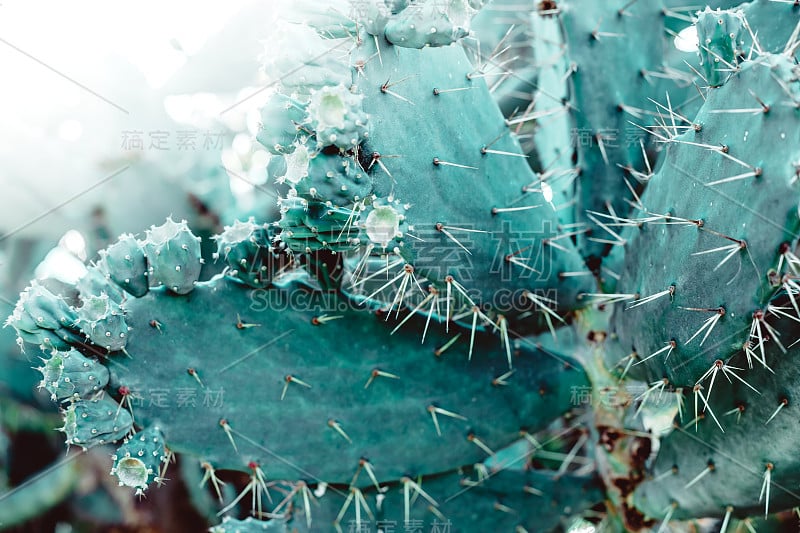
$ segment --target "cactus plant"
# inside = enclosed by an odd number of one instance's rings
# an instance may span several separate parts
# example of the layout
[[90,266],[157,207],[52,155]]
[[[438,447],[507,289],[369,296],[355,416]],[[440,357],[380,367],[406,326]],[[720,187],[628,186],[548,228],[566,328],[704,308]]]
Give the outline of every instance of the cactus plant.
[[[787,519],[778,513],[800,506],[794,490],[800,478],[792,421],[798,394],[794,366],[800,324],[798,170],[800,78],[796,57],[800,8],[790,2],[715,3],[691,14],[674,2],[540,2],[524,15],[532,32],[529,109],[504,116],[484,75],[495,68],[508,73],[493,53],[470,62],[467,39],[481,35],[468,24],[481,2],[378,2],[309,7],[300,25],[284,26],[284,39],[301,43],[270,58],[268,68],[281,77],[264,110],[258,139],[273,156],[267,170],[281,191],[279,219],[236,221],[214,238],[223,273],[200,282],[200,241],[185,224],[168,220],[143,236],[122,235],[74,287],[43,280],[30,284],[9,319],[21,344],[43,349],[42,384],[63,407],[67,443],[83,447],[117,442],[112,474],[141,495],[158,488],[175,453],[203,464],[203,481],[223,501],[217,471],[238,470],[248,477],[236,496],[220,505],[224,516],[243,501],[252,518],[226,517],[213,531],[317,530],[407,527],[546,532],[592,522],[592,527],[636,531],[716,518],[723,530],[763,512],[768,525]],[[699,37],[696,57],[681,56],[670,41],[688,27]],[[486,38],[500,49],[510,33],[491,32]],[[568,139],[570,129],[589,132],[589,144]],[[321,53],[347,45],[347,55]],[[294,69],[300,56],[308,68]]]

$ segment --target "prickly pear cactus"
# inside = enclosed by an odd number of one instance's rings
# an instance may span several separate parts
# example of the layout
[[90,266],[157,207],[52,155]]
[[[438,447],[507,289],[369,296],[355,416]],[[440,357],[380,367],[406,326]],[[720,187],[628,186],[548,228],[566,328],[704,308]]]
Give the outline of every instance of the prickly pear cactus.
[[[788,527],[787,511],[799,507],[800,462],[795,451],[800,315],[800,131],[799,8],[795,2],[716,2],[690,9],[677,2],[560,0],[519,7],[504,1],[372,1],[298,6],[297,22],[282,24],[265,68],[277,81],[263,111],[257,139],[272,155],[266,171],[280,192],[278,218],[238,220],[213,238],[222,273],[201,282],[201,241],[184,222],[167,221],[113,243],[73,286],[40,279],[23,292],[9,320],[23,348],[41,347],[41,385],[62,408],[67,445],[116,444],[111,475],[140,496],[167,482],[174,453],[201,466],[202,484],[220,505],[204,512],[224,517],[211,531],[613,531],[720,530]],[[492,11],[507,14],[508,30],[486,22]],[[239,471],[244,483],[223,486],[227,471]]]

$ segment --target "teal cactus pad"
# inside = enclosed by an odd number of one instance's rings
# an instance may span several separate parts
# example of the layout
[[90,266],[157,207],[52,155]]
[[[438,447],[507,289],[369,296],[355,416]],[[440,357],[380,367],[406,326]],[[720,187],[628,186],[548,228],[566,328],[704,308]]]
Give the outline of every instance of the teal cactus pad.
[[[366,40],[355,58],[367,58],[368,62],[354,74],[353,81],[365,95],[364,108],[370,115],[370,139],[362,148],[362,164],[369,168],[375,183],[374,195],[408,206],[405,215],[408,226],[398,252],[421,275],[441,285],[449,274],[477,293],[477,302],[493,306],[499,293],[556,289],[558,307],[568,309],[577,305],[576,294],[593,282],[569,238],[559,239],[558,215],[541,191],[538,182],[482,80],[469,78],[473,70],[461,48],[455,46],[417,50],[380,44],[380,55],[371,41]],[[561,277],[566,273],[584,272],[589,277]],[[548,240],[557,240],[561,248],[547,246]],[[452,263],[442,264],[438,258],[449,256]],[[511,315],[518,310],[504,309]]]
[[[741,354],[725,364],[753,388],[719,371],[712,389],[710,375],[702,382],[704,394],[710,394],[709,406],[705,409],[701,398],[698,411],[706,414],[697,426],[693,423],[695,398],[688,389],[685,394],[684,416],[672,433],[662,439],[658,456],[650,468],[650,479],[641,485],[634,496],[634,502],[646,515],[662,520],[673,501],[677,505],[672,515],[677,519],[699,516],[723,517],[729,505],[733,508],[733,516],[740,518],[797,507],[800,503],[800,496],[796,489],[800,481],[800,462],[796,450],[797,415],[800,398],[800,373],[794,359],[800,352],[796,346],[784,354],[773,344],[766,351],[772,373],[760,366],[749,371],[745,356]],[[784,318],[774,325],[793,339],[799,338],[800,330],[791,319]],[[770,474],[769,500],[764,489],[766,472]],[[687,487],[698,476],[708,468],[710,461],[714,469]],[[712,417],[711,411],[723,428],[723,432]]]
[[[675,387],[692,384],[717,358],[727,359],[742,350],[754,321],[754,312],[762,312],[775,291],[766,275],[781,259],[781,244],[795,238],[799,228],[795,161],[800,157],[796,111],[785,103],[800,103],[800,88],[788,57],[768,55],[742,66],[742,72],[711,93],[694,121],[702,126],[699,132],[691,129],[670,146],[661,169],[652,180],[641,201],[651,215],[672,215],[673,221],[657,218],[632,231],[618,292],[648,297],[674,286],[674,296],[661,298],[624,310],[620,307],[614,321],[623,344],[634,347],[642,360],[674,340],[677,344],[667,360],[666,352],[645,362],[648,381],[667,377]],[[725,310],[704,343],[705,332],[694,334],[721,309]],[[651,250],[663,250],[658,259],[648,254]],[[743,114],[736,109],[752,110]]]
[[[423,531],[488,531],[532,531],[543,532],[558,531],[569,525],[568,517],[573,513],[582,511],[603,500],[597,479],[567,473],[560,475],[546,471],[526,471],[506,470],[490,473],[482,482],[478,469],[470,466],[462,472],[451,472],[433,476],[411,477],[385,486],[379,508],[376,501],[376,489],[372,485],[361,492],[362,502],[357,502],[350,490],[329,488],[326,494],[310,507],[312,522],[309,530],[300,498],[295,503],[299,510],[288,525],[295,531],[305,532],[335,529],[336,525],[343,530],[356,527],[392,530],[401,531],[405,528],[421,527]],[[355,506],[360,505],[360,522]],[[352,501],[345,506],[348,495]],[[409,495],[406,509],[406,491]]]
[[[249,461],[259,461],[273,479],[316,478],[330,482],[347,483],[362,457],[369,457],[381,479],[397,479],[408,472],[436,472],[482,459],[487,453],[469,439],[473,435],[494,450],[513,441],[522,427],[539,428],[564,413],[573,387],[586,383],[582,371],[564,368],[564,362],[522,346],[514,348],[514,375],[507,386],[494,386],[491,381],[509,371],[505,352],[494,338],[479,337],[471,363],[467,359],[465,335],[438,358],[433,354],[456,335],[432,330],[421,347],[418,335],[396,334],[380,318],[348,310],[344,301],[323,294],[306,293],[298,286],[254,292],[218,277],[179,299],[154,288],[145,297],[131,301],[128,315],[135,332],[127,346],[132,358],[119,358],[111,369],[113,387],[123,386],[144,399],[133,406],[137,422],[159,425],[171,450],[203,458],[220,468],[245,469]],[[431,412],[436,407],[458,415],[438,414],[441,436],[437,433]],[[230,437],[219,422],[224,419],[235,432]],[[186,371],[193,368],[203,385]],[[320,454],[337,460],[319,462]],[[345,330],[348,350],[341,350]],[[298,298],[310,298],[301,309]],[[159,329],[147,325],[158,319]]]

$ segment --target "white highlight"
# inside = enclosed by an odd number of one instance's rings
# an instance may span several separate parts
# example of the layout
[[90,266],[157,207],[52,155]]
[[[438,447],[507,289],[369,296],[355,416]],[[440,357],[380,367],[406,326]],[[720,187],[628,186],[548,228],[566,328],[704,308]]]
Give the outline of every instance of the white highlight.
[[692,25],[680,31],[674,40],[674,45],[679,51],[686,52],[697,52],[699,48],[698,34],[696,26]]

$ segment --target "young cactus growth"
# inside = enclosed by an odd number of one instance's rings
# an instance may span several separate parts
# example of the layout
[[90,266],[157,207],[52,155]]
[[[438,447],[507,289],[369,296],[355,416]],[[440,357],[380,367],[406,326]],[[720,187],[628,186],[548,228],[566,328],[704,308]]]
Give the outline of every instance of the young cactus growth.
[[199,238],[193,235],[186,225],[186,221],[176,222],[169,217],[166,222],[160,226],[152,226],[146,233],[146,239],[141,243],[147,257],[150,268],[148,273],[150,286],[164,285],[171,291],[177,294],[184,294],[189,293],[199,278],[202,264]]
[[133,235],[129,234],[122,234],[117,242],[109,247],[105,253],[101,255],[106,270],[114,283],[135,297],[140,297],[147,293],[149,286],[147,277],[148,271],[147,259],[144,251]]
[[218,248],[214,259],[223,259],[229,268],[228,275],[238,279],[248,286],[255,288],[266,288],[272,283],[273,277],[289,264],[289,259],[284,251],[285,244],[275,238],[275,229],[265,224],[256,224],[252,217],[245,222],[236,220],[232,226],[225,226],[223,233],[215,237]]
[[76,323],[89,340],[95,344],[105,348],[109,351],[123,350],[127,343],[128,328],[125,318],[125,312],[121,306],[104,293],[99,296],[89,296],[82,299],[82,304],[78,311],[78,318]]
[[130,433],[133,428],[133,420],[131,414],[126,410],[121,408],[113,399],[105,397],[94,399],[83,399],[71,402],[64,412],[64,426],[59,429],[66,434],[66,444],[79,446],[85,449],[96,445],[110,443],[120,440]]
[[96,360],[86,357],[76,350],[72,349],[66,352],[53,351],[48,359],[42,358],[43,366],[36,369],[42,373],[43,378],[39,386],[50,392],[52,401],[61,401],[77,397],[84,398],[89,398],[102,390],[107,384],[109,380],[108,370]]
[[149,485],[154,482],[159,484],[163,481],[160,475],[163,463],[168,459],[164,446],[163,436],[157,426],[137,433],[129,437],[117,448],[116,452],[112,457],[114,465],[110,473],[118,478],[119,486],[127,486],[136,489],[136,495],[142,495]]
[[354,92],[342,85],[324,87],[312,93],[307,109],[307,116],[305,122],[315,133],[318,149],[330,146],[335,146],[343,150],[352,149],[368,138],[368,118],[362,107],[363,96]]

